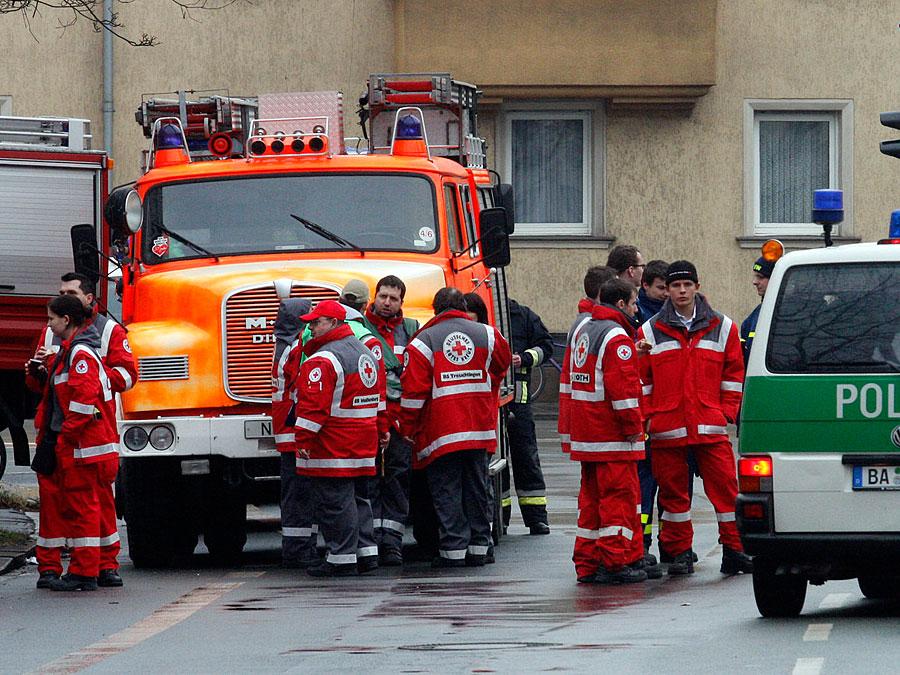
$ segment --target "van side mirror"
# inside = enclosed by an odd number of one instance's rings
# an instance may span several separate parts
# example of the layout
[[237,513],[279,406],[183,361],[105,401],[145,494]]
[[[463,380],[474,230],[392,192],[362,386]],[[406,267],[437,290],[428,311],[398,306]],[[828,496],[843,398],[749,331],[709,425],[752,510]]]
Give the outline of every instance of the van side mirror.
[[482,258],[485,265],[489,267],[504,267],[510,264],[511,258],[509,243],[509,236],[506,231],[507,215],[504,209],[498,207],[481,210],[479,223],[480,227],[480,239],[482,250]]
[[497,205],[503,208],[506,213],[506,217],[505,230],[508,235],[513,235],[515,228],[515,210],[513,186],[511,184],[499,183],[496,188],[496,197]]
[[100,252],[97,246],[97,234],[93,224],[79,224],[72,227],[70,231],[74,268],[75,272],[86,276],[96,284],[100,278]]

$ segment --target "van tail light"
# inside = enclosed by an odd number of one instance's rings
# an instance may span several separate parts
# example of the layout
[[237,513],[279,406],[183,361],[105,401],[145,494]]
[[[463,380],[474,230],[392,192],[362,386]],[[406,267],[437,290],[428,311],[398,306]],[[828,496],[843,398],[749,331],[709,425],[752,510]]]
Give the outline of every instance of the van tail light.
[[738,472],[739,492],[744,493],[772,493],[773,464],[770,456],[743,456],[738,459]]

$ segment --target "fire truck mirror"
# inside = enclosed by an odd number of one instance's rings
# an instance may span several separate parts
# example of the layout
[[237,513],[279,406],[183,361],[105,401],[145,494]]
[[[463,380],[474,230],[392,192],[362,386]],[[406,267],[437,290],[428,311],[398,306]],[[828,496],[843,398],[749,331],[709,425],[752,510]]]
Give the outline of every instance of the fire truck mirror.
[[496,188],[496,204],[505,210],[506,220],[504,227],[506,234],[510,235],[514,234],[515,224],[514,192],[512,184],[500,183]]
[[509,237],[506,231],[507,215],[503,208],[496,207],[483,210],[480,214],[480,222],[481,242],[483,253],[483,261],[486,266],[493,267],[505,267],[510,263],[511,257],[509,243]]
[[77,273],[85,275],[96,283],[100,280],[99,253],[96,230],[92,224],[79,224],[71,227],[71,239],[73,254],[74,269]]

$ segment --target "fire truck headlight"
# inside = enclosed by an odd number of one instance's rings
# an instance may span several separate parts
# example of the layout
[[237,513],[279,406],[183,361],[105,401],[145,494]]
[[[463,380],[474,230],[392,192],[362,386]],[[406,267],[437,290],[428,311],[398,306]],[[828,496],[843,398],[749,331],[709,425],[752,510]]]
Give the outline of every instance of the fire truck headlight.
[[260,155],[264,154],[266,150],[266,144],[262,139],[258,138],[255,140],[253,140],[250,146],[251,152],[255,155]]
[[141,426],[134,426],[127,429],[123,435],[123,440],[126,447],[132,451],[138,451],[142,450],[147,446],[149,439],[147,432]]
[[325,145],[325,143],[322,137],[318,136],[315,136],[309,139],[309,147],[311,151],[316,152],[323,152]]
[[292,151],[299,153],[303,151],[305,147],[305,144],[303,140],[300,136],[295,136],[295,137],[291,144]]
[[137,191],[131,190],[126,197],[124,206],[125,216],[125,221],[128,228],[132,233],[138,232],[141,228],[143,216],[142,204],[141,199]]
[[154,427],[150,432],[149,437],[149,441],[153,448],[157,450],[166,450],[171,447],[174,442],[174,434],[171,428],[163,425],[159,425]]

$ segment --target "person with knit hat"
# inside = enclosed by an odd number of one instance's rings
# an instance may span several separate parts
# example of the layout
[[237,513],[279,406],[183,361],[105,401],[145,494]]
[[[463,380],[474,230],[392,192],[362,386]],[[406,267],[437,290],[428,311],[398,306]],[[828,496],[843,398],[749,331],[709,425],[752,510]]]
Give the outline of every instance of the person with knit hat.
[[666,273],[668,297],[659,313],[644,323],[639,332],[638,346],[650,349],[639,358],[643,397],[642,407],[653,449],[651,458],[653,474],[659,485],[659,501],[663,510],[659,537],[660,552],[672,558],[668,574],[693,574],[691,502],[688,492],[688,455],[692,453],[696,460],[708,499],[715,509],[723,552],[721,572],[727,575],[752,571],[752,561],[743,551],[735,520],[737,488],[734,456],[726,425],[737,420],[742,395],[744,368],[737,328],[730,318],[714,310],[702,294],[696,267],[688,260],[672,262]]
[[741,323],[740,336],[745,367],[749,358],[751,348],[755,333],[761,307],[761,301],[765,294],[776,261],[760,256],[754,263],[751,282],[755,288],[760,299],[760,302],[746,319]]

